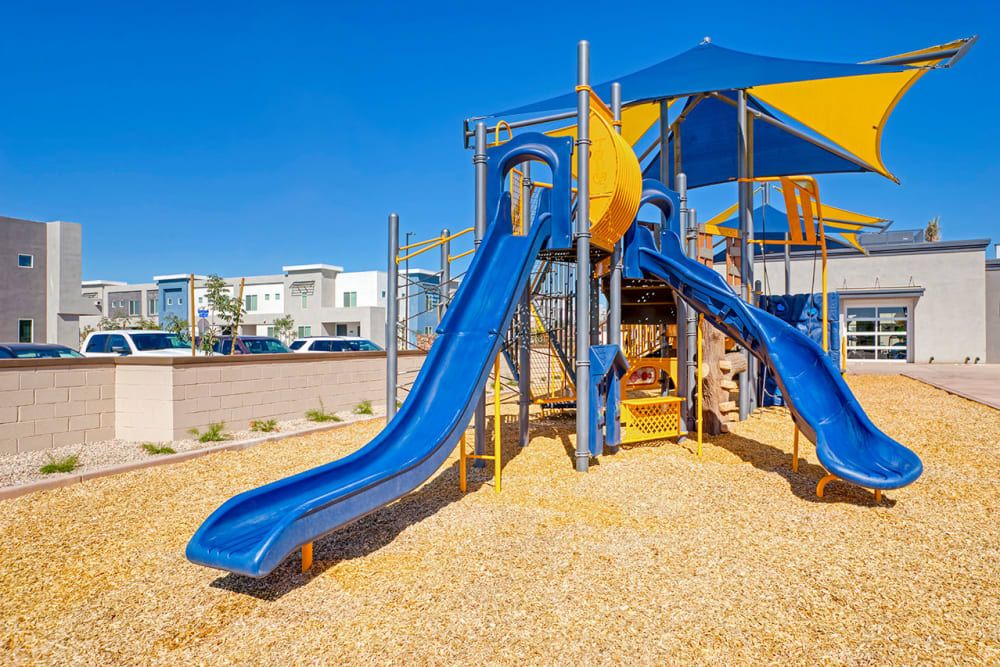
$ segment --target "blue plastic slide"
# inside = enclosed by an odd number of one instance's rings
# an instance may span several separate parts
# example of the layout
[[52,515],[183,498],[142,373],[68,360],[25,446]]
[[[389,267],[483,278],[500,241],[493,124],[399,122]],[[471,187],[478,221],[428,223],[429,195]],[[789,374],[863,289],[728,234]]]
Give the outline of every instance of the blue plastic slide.
[[653,247],[652,235],[641,227],[633,238],[638,247],[638,268],[648,277],[665,281],[683,301],[705,316],[708,322],[745,346],[765,364],[776,380],[799,428],[816,446],[819,460],[829,473],[864,487],[879,489],[899,488],[915,481],[922,472],[922,463],[915,453],[888,437],[873,425],[829,358],[815,342],[781,320],[744,302],[717,271],[683,255],[678,235],[670,231],[662,234],[662,254]]
[[453,451],[470,420],[516,306],[527,285],[535,257],[551,235],[552,216],[541,212],[526,236],[511,235],[509,194],[505,194],[498,208],[498,219],[491,225],[438,329],[438,336],[409,395],[394,419],[372,442],[347,457],[233,497],[210,515],[188,543],[186,555],[192,562],[259,578],[274,570],[292,551],[408,493],[430,477]]

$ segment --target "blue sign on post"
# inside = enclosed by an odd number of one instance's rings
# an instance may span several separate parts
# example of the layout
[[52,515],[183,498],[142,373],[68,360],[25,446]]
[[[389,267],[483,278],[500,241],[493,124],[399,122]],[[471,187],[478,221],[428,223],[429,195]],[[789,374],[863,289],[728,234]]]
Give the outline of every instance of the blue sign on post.
[[197,309],[197,314],[199,318],[207,318],[209,313],[208,309]]

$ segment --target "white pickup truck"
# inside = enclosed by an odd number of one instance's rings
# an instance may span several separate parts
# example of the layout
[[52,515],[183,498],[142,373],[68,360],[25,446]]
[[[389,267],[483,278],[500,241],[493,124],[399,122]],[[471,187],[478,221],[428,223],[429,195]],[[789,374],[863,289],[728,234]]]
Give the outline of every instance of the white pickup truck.
[[[170,332],[153,330],[114,330],[89,333],[81,348],[82,354],[87,357],[141,356],[191,356],[190,343],[184,341],[176,334]],[[204,352],[198,349],[197,356],[205,356]]]

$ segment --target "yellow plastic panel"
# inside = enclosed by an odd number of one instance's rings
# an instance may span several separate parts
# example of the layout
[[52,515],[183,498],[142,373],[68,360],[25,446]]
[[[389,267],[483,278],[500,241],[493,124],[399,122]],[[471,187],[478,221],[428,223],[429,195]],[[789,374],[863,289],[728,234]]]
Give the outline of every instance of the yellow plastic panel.
[[[590,213],[592,244],[610,251],[615,243],[628,229],[638,211],[642,187],[641,167],[631,146],[614,130],[612,113],[597,96],[591,92],[590,135]],[[551,136],[563,136],[576,137],[576,125],[547,133]],[[573,163],[573,176],[576,177],[576,159]]]

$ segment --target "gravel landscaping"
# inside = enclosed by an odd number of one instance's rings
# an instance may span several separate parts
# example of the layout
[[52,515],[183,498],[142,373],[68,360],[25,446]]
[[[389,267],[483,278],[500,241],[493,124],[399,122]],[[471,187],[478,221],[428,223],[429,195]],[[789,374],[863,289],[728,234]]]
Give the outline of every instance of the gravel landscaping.
[[[143,448],[144,444],[170,448],[179,453],[208,448],[227,443],[251,440],[278,434],[293,434],[298,431],[336,423],[348,423],[385,415],[384,408],[372,406],[373,415],[360,415],[349,412],[335,413],[341,422],[313,422],[304,418],[277,422],[277,432],[262,432],[249,430],[249,424],[245,430],[233,431],[228,428],[223,429],[226,439],[222,441],[201,442],[193,437],[188,439],[166,442],[111,440],[75,444],[46,450],[7,455],[0,455],[0,488],[56,478],[67,475],[84,473],[125,463],[152,459],[162,455],[149,453]],[[78,455],[78,461],[73,473],[41,473],[40,468],[51,460],[57,460],[73,455]]]

